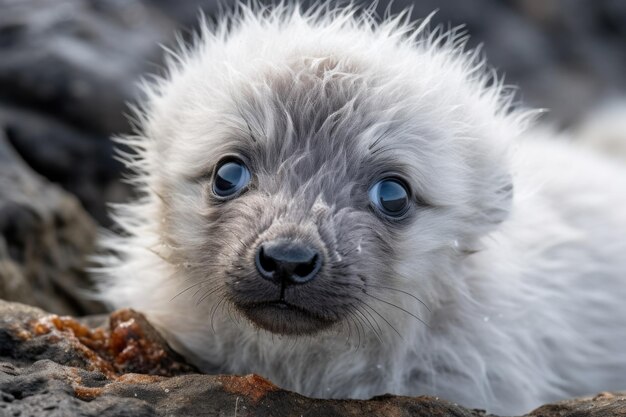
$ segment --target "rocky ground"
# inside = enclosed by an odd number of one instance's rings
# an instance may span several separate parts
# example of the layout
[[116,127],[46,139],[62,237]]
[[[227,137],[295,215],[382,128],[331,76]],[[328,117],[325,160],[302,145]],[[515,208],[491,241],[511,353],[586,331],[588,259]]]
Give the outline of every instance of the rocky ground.
[[[132,0],[0,0],[0,298],[23,304],[0,302],[0,416],[135,416],[172,415],[201,416],[290,415],[479,416],[485,414],[432,398],[379,397],[368,401],[325,401],[310,399],[281,390],[259,377],[213,376],[198,374],[169,348],[141,316],[127,310],[108,317],[92,315],[105,312],[103,306],[89,298],[91,282],[86,273],[98,226],[111,227],[105,203],[123,201],[133,193],[121,180],[123,166],[115,160],[110,136],[131,131],[125,115],[128,103],[138,99],[137,81],[141,74],[162,72],[160,44],[172,45],[176,29],[187,37],[200,8],[212,17],[218,8],[216,1]],[[415,16],[424,16],[437,7],[439,11],[433,22],[454,25],[466,24],[472,46],[482,43],[491,63],[507,76],[508,83],[521,85],[520,101],[531,106],[552,108],[549,119],[561,126],[575,126],[589,109],[607,99],[626,96],[626,3],[620,0],[518,0],[503,2],[496,0],[395,0],[393,12],[413,3]],[[531,413],[535,416],[603,416],[626,415],[626,396],[605,394],[596,397],[545,406]],[[90,317],[81,323],[55,316],[24,304],[35,305],[51,313]],[[107,328],[93,327],[107,319],[111,322]],[[379,11],[383,14],[386,2],[380,1]]]
[[[367,400],[317,400],[279,389],[269,381],[255,375],[235,376],[199,374],[171,350],[141,315],[130,310],[119,311],[110,315],[108,326],[93,328],[83,322],[103,322],[102,316],[80,322],[69,318],[48,314],[39,309],[19,304],[0,301],[0,416],[92,416],[96,417],[141,416],[270,416],[274,417],[289,416],[373,416],[418,417],[422,416],[481,417],[487,415],[481,410],[470,410],[438,398],[382,396]],[[538,417],[604,417],[626,415],[626,395],[604,393],[594,397],[543,406],[527,415]]]

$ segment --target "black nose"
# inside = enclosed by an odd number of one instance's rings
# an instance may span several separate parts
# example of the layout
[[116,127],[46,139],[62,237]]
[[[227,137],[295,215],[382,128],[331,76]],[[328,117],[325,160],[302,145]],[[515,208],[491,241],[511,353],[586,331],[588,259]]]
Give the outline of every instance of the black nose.
[[322,264],[322,260],[318,251],[306,243],[295,241],[288,239],[280,239],[263,243],[258,247],[255,261],[257,269],[263,278],[270,280],[277,283],[292,284],[303,284],[312,280],[317,274]]

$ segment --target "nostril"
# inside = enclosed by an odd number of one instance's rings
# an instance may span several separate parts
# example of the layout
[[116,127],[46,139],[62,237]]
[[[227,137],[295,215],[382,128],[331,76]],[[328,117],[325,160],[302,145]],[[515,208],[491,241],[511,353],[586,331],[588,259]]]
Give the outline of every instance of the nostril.
[[276,263],[271,257],[267,257],[265,254],[263,247],[261,247],[260,250],[260,262],[262,267],[265,271],[272,272],[276,270]]
[[276,262],[272,258],[267,256],[264,249],[262,245],[258,249],[255,261],[257,269],[263,276],[267,278],[271,278],[274,272],[277,268]]
[[305,277],[312,273],[316,269],[319,257],[316,253],[311,260],[307,262],[303,262],[298,264],[294,269],[293,274],[301,277]]

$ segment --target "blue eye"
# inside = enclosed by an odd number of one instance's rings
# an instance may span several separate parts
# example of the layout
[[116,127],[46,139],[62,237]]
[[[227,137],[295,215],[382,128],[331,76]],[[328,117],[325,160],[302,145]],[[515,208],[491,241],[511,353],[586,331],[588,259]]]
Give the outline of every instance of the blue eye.
[[393,217],[399,217],[405,214],[409,207],[409,194],[405,185],[399,180],[391,178],[387,178],[376,183],[369,191],[369,197],[371,202],[385,215]]
[[221,197],[228,197],[234,195],[246,186],[249,182],[251,177],[250,172],[243,162],[236,160],[230,160],[221,164],[216,171],[213,186],[213,191],[216,196]]

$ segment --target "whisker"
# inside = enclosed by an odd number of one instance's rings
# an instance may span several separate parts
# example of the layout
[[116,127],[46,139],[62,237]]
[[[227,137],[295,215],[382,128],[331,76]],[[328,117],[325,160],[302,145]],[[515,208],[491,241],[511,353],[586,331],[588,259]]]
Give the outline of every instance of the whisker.
[[164,261],[169,264],[173,264],[171,260],[155,250],[154,248],[150,247],[145,247],[148,251],[152,253]]
[[204,283],[209,282],[209,280],[205,280],[198,282],[186,288],[178,293],[173,297],[169,300],[170,302],[184,293],[188,291],[196,286],[200,285]]
[[[346,320],[345,325],[346,325],[348,329],[347,346],[351,345],[350,344],[351,337],[352,333],[352,329],[351,322],[350,320]],[[352,318],[350,317],[349,317],[350,319]]]
[[373,326],[371,322],[360,310],[356,309],[355,312],[357,314],[364,319],[369,328],[370,328],[377,338],[381,344],[383,344],[382,339],[381,337]]
[[417,316],[405,309],[392,303],[379,298],[367,293],[364,293],[368,296],[386,304],[396,308],[415,318],[427,327],[430,328],[430,326],[425,322]]
[[404,340],[403,336],[399,333],[397,329],[383,316],[375,309],[369,305],[370,304],[364,302],[363,305],[371,310],[380,317],[386,322],[388,326],[390,326],[399,337]]
[[349,313],[352,318],[355,325],[355,329],[357,332],[358,341],[356,350],[358,351],[360,349],[361,345],[361,330],[365,331],[364,330],[361,323],[360,322],[357,317],[353,312]]
[[[230,308],[232,304],[224,302],[221,304],[220,310],[220,314],[223,315],[224,315],[224,309],[226,308]],[[222,300],[225,300],[225,297],[223,297]]]
[[196,305],[199,305],[201,303],[208,297],[214,293],[222,290],[225,289],[225,285],[223,284],[221,284],[214,288],[215,289],[210,290],[201,297],[196,303]]
[[[202,286],[200,286],[194,293],[191,298],[195,298],[202,289]],[[196,303],[197,306],[200,302],[200,301],[199,299]]]
[[369,284],[367,285],[374,288],[378,288],[385,289],[395,291],[405,294],[411,297],[417,301],[421,304],[430,312],[432,312],[432,310],[420,299],[414,295],[406,291],[391,287],[374,285]]
[[222,297],[213,307],[211,310],[211,326],[213,333],[217,333],[215,332],[214,321],[215,315],[219,306],[224,302],[226,298],[224,297]]
[[[362,310],[357,306],[356,308],[359,313],[364,316],[370,325],[370,326],[382,344],[384,344],[382,340],[382,335],[383,333],[381,328],[379,324],[376,319],[372,316],[370,312],[366,310]],[[371,318],[371,320],[365,316],[365,312]],[[376,330],[372,324],[372,320],[376,325]]]

